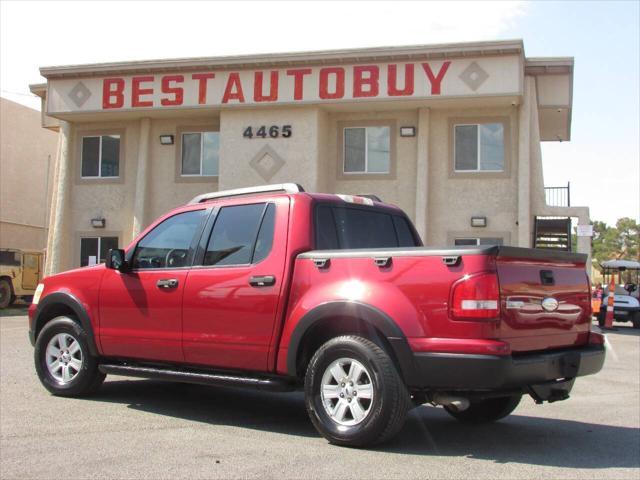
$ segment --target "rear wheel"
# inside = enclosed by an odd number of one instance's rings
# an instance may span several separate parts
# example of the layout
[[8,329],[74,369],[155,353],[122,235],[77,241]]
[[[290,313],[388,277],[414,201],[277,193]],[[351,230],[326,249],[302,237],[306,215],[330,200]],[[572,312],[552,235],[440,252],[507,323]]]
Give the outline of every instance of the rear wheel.
[[12,289],[11,285],[9,281],[5,279],[0,279],[0,308],[7,308],[12,303],[14,298]]
[[460,421],[466,423],[487,423],[499,420],[507,416],[513,412],[520,402],[522,395],[515,395],[503,397],[493,398],[472,402],[468,409],[459,412],[446,406],[445,409],[448,413]]
[[86,333],[79,324],[69,317],[62,316],[49,321],[38,336],[36,342],[34,356],[36,371],[43,386],[53,394],[63,396],[79,396],[92,393],[98,389],[104,380],[106,375],[99,371],[97,359],[90,354]]
[[305,379],[305,401],[308,413],[314,426],[326,439],[335,444],[356,447],[362,447],[382,442],[394,436],[400,429],[404,423],[410,403],[408,391],[400,377],[392,360],[382,348],[367,339],[355,336],[341,336],[328,341],[315,353],[308,367]]

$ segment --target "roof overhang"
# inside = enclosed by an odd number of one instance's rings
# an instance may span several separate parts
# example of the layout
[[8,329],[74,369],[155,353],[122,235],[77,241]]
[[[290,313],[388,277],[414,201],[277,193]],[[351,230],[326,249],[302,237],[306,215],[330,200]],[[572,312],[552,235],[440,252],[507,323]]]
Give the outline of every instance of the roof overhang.
[[500,55],[515,54],[523,55],[524,50],[522,40],[504,40],[500,41],[474,42],[445,44],[331,50],[321,51],[209,57],[149,60],[45,67],[40,68],[41,75],[49,80],[53,79],[146,73],[185,72],[190,71],[240,69],[248,68],[283,67],[306,65],[340,64],[347,63],[401,61]]
[[525,62],[525,75],[535,76],[536,80],[540,136],[541,141],[568,141],[571,137],[571,128],[574,62],[573,57],[561,57],[559,58],[527,58]]

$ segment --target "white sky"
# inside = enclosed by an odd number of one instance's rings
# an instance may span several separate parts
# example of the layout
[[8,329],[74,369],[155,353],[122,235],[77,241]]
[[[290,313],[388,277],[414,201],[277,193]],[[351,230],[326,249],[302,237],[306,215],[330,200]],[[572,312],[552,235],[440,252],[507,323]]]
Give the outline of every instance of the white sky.
[[[527,34],[532,26],[534,10],[542,5],[554,9],[551,2],[532,4],[518,2],[288,2],[169,2],[100,2],[96,1],[42,2],[0,0],[0,90],[3,97],[39,109],[39,101],[29,94],[28,84],[44,82],[37,69],[42,66],[93,63],[115,61],[297,51],[487,40],[523,37],[528,56],[550,56],[573,55],[559,40],[557,51],[529,51]],[[545,183],[550,186],[572,180],[572,205],[590,205],[592,218],[613,222],[620,216],[639,217],[640,208],[637,124],[629,130],[628,144],[618,145],[616,154],[622,163],[622,171],[604,177],[592,169],[605,166],[607,161],[591,143],[589,137],[576,135],[575,126],[580,111],[588,113],[574,99],[574,139],[562,144],[544,144]],[[616,209],[607,208],[609,199],[600,193],[616,191]],[[542,24],[536,33],[547,35]],[[580,71],[576,67],[576,84]],[[637,81],[637,70],[631,82]]]

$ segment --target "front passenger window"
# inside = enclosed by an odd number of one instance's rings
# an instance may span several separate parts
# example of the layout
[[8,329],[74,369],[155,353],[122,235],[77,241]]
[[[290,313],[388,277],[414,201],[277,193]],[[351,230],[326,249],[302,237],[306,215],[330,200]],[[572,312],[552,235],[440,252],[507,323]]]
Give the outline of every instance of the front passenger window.
[[199,230],[207,210],[202,209],[183,213],[172,216],[158,225],[145,236],[138,244],[135,250],[132,265],[133,269],[148,269],[177,268],[189,266],[190,249],[195,235]]

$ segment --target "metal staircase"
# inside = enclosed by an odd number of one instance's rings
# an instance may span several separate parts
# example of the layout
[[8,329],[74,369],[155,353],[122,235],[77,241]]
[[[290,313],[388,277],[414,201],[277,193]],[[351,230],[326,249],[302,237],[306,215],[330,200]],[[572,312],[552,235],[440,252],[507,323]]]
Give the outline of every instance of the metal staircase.
[[534,223],[533,248],[561,250],[566,251],[571,251],[571,217],[541,217],[535,216]]

